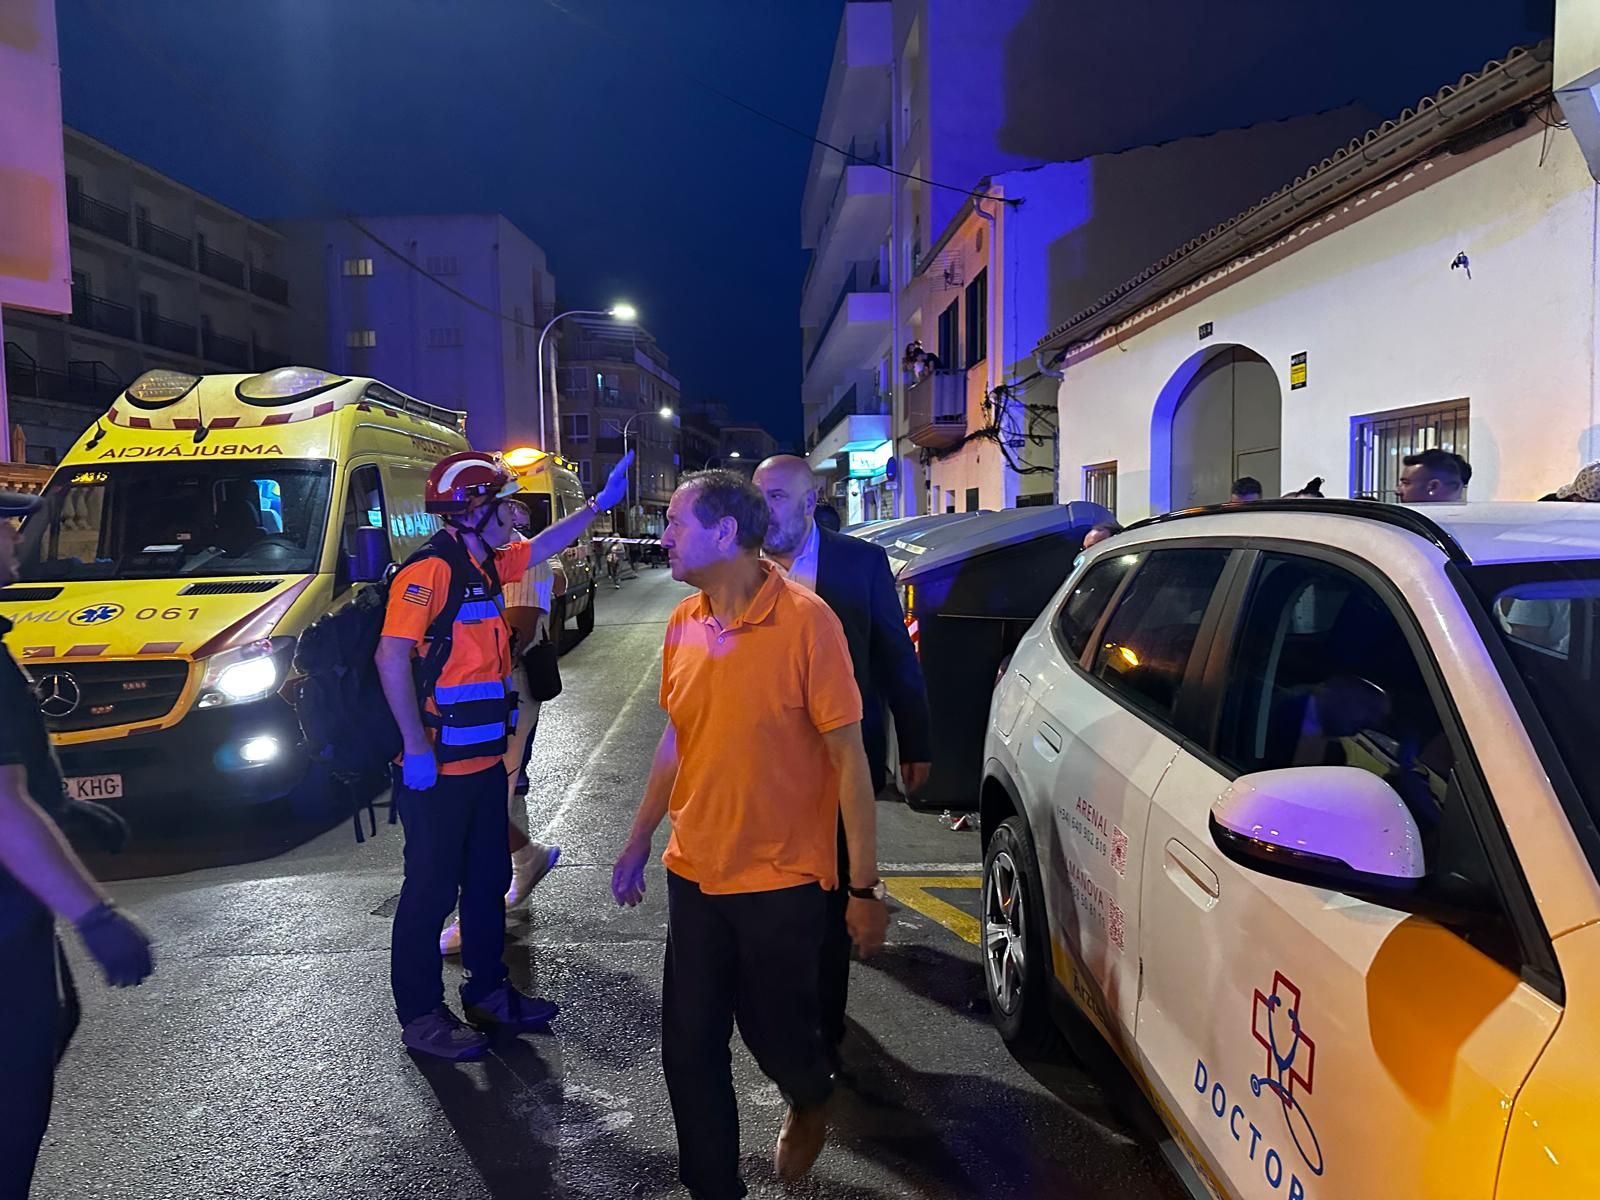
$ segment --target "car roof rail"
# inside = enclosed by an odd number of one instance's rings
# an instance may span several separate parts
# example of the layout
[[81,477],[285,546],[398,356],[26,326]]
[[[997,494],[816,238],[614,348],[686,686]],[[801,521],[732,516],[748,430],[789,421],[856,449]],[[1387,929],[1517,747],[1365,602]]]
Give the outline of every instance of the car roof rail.
[[1472,562],[1456,539],[1435,522],[1413,508],[1376,501],[1341,498],[1282,498],[1194,507],[1143,519],[1127,526],[1124,532],[1159,526],[1184,519],[1225,513],[1262,512],[1348,516],[1382,523],[1413,533],[1436,546],[1455,564],[1468,567]]

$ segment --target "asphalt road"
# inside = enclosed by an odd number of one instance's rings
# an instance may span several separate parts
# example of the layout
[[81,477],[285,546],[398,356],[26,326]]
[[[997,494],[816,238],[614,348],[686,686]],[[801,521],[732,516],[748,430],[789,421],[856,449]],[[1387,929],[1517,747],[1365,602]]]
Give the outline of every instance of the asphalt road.
[[[109,992],[72,947],[86,1018],[64,1065],[34,1195],[45,1200],[262,1198],[500,1200],[677,1196],[674,1133],[659,1065],[659,983],[666,924],[663,874],[653,867],[645,906],[619,911],[609,896],[610,865],[632,817],[663,718],[656,704],[661,634],[669,608],[687,592],[661,568],[600,593],[598,629],[562,660],[566,691],[544,711],[535,751],[531,826],[564,847],[564,857],[508,931],[513,980],[564,1005],[551,1033],[504,1041],[486,1061],[456,1065],[414,1060],[399,1045],[387,984],[389,921],[400,885],[400,828],[386,825],[358,846],[347,823],[319,830],[261,818],[146,829],[131,853],[96,865],[158,940],[158,973],[137,991]],[[801,1196],[843,1200],[889,1197],[1156,1198],[1180,1196],[1156,1148],[1116,1119],[1099,1084],[1068,1063],[1017,1064],[990,1026],[974,937],[979,839],[886,800],[879,803],[881,863],[897,895],[886,952],[854,970],[847,1060],[854,1082],[836,1097],[834,1136]],[[769,1165],[783,1102],[739,1045],[733,1063],[743,1116],[744,1169],[754,1197],[785,1196]],[[458,965],[445,966],[452,1000]]]

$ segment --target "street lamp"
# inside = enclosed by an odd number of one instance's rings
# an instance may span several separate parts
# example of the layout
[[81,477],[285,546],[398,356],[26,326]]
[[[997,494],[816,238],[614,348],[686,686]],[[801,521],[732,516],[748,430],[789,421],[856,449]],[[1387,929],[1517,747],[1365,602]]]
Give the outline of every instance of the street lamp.
[[710,469],[710,464],[714,461],[720,461],[725,458],[730,459],[738,459],[742,456],[739,451],[733,450],[724,455],[720,454],[712,455],[703,460],[700,470],[705,470]]
[[[543,347],[547,336],[553,327],[568,316],[585,315],[609,317],[621,323],[634,323],[637,318],[637,311],[633,305],[620,301],[607,310],[570,310],[556,315],[542,329],[537,345],[539,421],[540,437],[539,446],[541,450],[548,450],[545,401],[545,365],[543,357]],[[555,432],[555,452],[559,457],[560,451],[559,395],[552,386],[553,406],[551,414]]]
[[[633,499],[630,509],[630,521],[634,509],[639,507],[640,475],[642,468],[642,454],[637,453],[638,447],[636,443]],[[627,451],[628,430],[639,417],[647,414],[641,411],[628,418],[622,428],[622,448],[625,455]],[[674,413],[670,406],[663,405],[657,410],[656,415],[664,419],[670,419]],[[630,535],[636,532],[630,528]]]

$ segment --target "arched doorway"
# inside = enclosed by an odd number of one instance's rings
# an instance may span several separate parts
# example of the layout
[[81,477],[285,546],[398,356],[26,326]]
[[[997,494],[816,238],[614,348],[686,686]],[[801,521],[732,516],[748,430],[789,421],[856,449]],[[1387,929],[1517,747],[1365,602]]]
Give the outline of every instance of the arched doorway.
[[1281,391],[1275,371],[1265,359],[1242,346],[1223,347],[1202,362],[1180,392],[1170,418],[1170,510],[1227,501],[1233,479],[1250,475],[1261,482],[1265,496],[1274,497],[1282,493],[1280,462],[1281,428]]

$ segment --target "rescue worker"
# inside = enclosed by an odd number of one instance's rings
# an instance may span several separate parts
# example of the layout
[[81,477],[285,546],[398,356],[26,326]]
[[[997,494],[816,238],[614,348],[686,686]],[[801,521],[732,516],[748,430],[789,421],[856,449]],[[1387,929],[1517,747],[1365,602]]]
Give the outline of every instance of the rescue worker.
[[[70,799],[27,676],[0,643],[0,980],[4,980],[0,1025],[0,1198],[26,1197],[50,1114],[55,1069],[76,1027],[78,1009],[75,989],[55,928],[56,917],[71,922],[110,986],[131,987],[144,981],[154,968],[149,940],[136,923],[118,911],[63,837],[63,828],[100,849],[119,849],[127,830],[120,818],[103,806]],[[40,498],[0,491],[0,586],[15,580],[17,531],[12,521],[35,510]],[[0,617],[0,636],[12,626]]]
[[[425,509],[444,518],[445,526],[428,544],[435,553],[404,566],[394,579],[376,661],[386,697],[402,736],[403,750],[393,799],[405,832],[404,879],[391,937],[391,981],[403,1043],[411,1050],[455,1061],[481,1057],[490,1045],[482,1030],[524,1031],[547,1024],[559,1011],[555,1003],[521,994],[510,983],[503,958],[505,898],[511,875],[506,828],[506,750],[517,699],[511,689],[511,639],[500,593],[500,579],[521,577],[530,561],[545,559],[575,541],[596,515],[624,499],[631,453],[616,466],[598,497],[530,540],[511,543],[516,516],[509,499],[519,484],[498,455],[467,451],[442,459],[425,484]],[[445,1004],[438,942],[441,926],[460,900],[464,1013],[477,1030],[464,1025]],[[460,600],[442,665],[428,658],[430,628],[455,595]],[[437,670],[425,695],[419,696],[413,666],[419,652]]]

